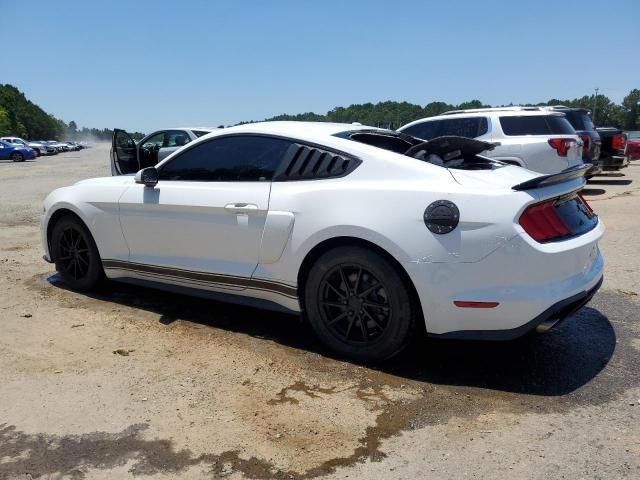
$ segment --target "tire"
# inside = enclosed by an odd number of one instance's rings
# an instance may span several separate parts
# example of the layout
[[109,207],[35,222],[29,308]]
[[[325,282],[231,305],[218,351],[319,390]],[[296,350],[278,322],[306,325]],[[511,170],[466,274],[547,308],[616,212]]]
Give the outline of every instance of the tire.
[[73,216],[65,216],[58,220],[53,227],[51,238],[51,246],[53,259],[57,270],[66,284],[73,289],[82,291],[95,289],[100,284],[104,277],[101,259],[96,245],[90,233],[84,224],[77,218]]
[[372,362],[385,360],[397,354],[408,344],[416,325],[417,309],[402,278],[391,263],[380,255],[366,248],[355,246],[346,246],[333,249],[323,254],[313,265],[307,278],[304,294],[306,316],[319,339],[338,355],[359,361]]
[[10,157],[13,161],[14,162],[22,162],[26,159],[24,157],[21,153],[17,152],[15,152],[11,154]]

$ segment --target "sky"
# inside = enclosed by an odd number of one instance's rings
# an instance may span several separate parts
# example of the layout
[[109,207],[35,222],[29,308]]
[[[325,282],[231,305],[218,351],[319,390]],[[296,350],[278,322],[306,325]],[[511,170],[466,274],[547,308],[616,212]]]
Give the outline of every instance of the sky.
[[552,98],[573,98],[592,94],[595,88],[618,103],[633,88],[640,88],[640,0],[537,0],[533,1],[465,0],[415,1],[389,0],[295,1],[117,0],[0,0],[0,19],[12,34],[2,35],[4,60],[0,66],[0,83],[12,83],[46,111],[68,122],[74,120],[79,126],[118,128],[145,132],[173,126],[214,126],[261,119],[282,113],[325,112],[337,106],[389,100],[406,101],[423,105],[436,100],[455,104],[474,98],[493,105],[545,101]]

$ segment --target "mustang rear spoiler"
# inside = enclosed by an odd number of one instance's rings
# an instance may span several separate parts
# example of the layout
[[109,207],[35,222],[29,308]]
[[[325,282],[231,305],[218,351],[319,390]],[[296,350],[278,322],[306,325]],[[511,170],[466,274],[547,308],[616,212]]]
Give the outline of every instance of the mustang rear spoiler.
[[518,191],[533,189],[564,182],[570,180],[583,177],[592,166],[591,164],[583,164],[570,167],[556,174],[543,175],[513,186],[512,189]]

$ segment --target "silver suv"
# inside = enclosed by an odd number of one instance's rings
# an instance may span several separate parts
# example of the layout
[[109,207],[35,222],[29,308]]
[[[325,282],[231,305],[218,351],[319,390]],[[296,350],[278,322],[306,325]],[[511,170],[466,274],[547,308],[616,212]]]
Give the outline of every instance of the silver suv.
[[486,156],[535,171],[548,174],[557,173],[565,169],[582,163],[582,153],[583,141],[577,134],[563,113],[550,111],[536,107],[504,107],[450,111],[439,116],[416,120],[397,130],[425,140],[430,140],[436,137],[451,135],[477,139],[496,144],[495,150],[486,152]]

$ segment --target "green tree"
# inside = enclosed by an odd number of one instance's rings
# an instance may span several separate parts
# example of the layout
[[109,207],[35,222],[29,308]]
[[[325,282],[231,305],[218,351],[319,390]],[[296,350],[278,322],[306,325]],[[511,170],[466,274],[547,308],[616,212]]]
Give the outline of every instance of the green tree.
[[67,125],[65,129],[66,131],[66,135],[68,140],[76,140],[77,138],[77,125],[75,121],[70,121],[68,125]]
[[11,135],[11,126],[8,114],[6,110],[0,107],[0,136],[7,136]]
[[25,137],[32,139],[57,138],[61,137],[65,130],[58,122],[58,120],[45,112],[38,106],[27,99],[15,86],[8,85],[0,85],[0,108],[7,112],[10,134]]
[[621,109],[621,127],[627,130],[636,130],[640,129],[640,89],[632,89],[627,96],[623,99]]

